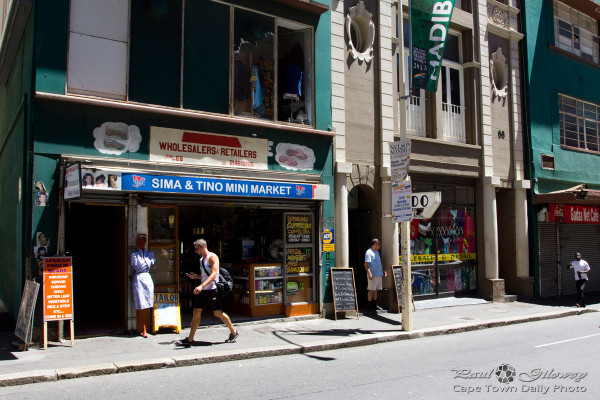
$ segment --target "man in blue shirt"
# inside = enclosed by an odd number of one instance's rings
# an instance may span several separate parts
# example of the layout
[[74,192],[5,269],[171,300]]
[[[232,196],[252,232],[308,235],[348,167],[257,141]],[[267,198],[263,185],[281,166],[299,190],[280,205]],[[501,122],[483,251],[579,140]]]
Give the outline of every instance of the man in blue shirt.
[[382,289],[382,278],[383,276],[387,277],[387,272],[383,270],[381,259],[379,253],[379,249],[382,247],[380,241],[375,237],[371,242],[371,247],[366,251],[365,256],[364,264],[367,272],[368,282],[367,288],[368,292],[367,299],[368,297],[369,308],[374,311],[382,310],[377,304],[377,292]]

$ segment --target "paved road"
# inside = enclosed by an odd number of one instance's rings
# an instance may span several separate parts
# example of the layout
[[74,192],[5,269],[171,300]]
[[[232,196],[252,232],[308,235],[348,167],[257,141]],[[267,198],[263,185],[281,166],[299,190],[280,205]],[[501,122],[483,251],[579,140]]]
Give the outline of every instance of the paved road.
[[[112,399],[255,399],[359,399],[375,397],[417,399],[596,399],[600,398],[600,383],[598,367],[600,356],[600,319],[596,313],[455,334],[308,354],[286,356],[121,374],[12,387],[0,388],[0,399]],[[504,364],[515,369],[514,382],[500,383],[494,374],[495,369]]]

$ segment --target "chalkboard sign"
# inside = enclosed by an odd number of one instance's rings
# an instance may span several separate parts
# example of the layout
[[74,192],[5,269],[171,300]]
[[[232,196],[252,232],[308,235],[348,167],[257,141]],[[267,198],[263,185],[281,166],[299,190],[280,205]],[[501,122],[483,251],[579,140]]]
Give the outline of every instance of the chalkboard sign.
[[25,349],[27,349],[31,338],[33,322],[33,316],[40,284],[33,281],[27,280],[25,284],[15,329],[15,335],[24,341],[25,345]]
[[293,274],[307,273],[308,274],[312,273],[312,247],[287,247],[286,250],[286,274],[290,275]]
[[[397,300],[398,304],[398,311],[400,314],[402,307],[402,292],[403,274],[402,265],[393,265],[392,267],[394,280],[395,284]],[[414,299],[411,292],[411,298],[413,306],[415,310]]]
[[334,301],[334,311],[336,321],[337,319],[337,312],[344,311],[356,311],[357,320],[359,316],[356,298],[356,294],[353,270],[352,268],[332,268],[331,270],[332,285]]
[[286,242],[291,244],[298,243],[309,244],[313,242],[312,235],[312,214],[286,214],[286,225],[285,230],[286,238]]

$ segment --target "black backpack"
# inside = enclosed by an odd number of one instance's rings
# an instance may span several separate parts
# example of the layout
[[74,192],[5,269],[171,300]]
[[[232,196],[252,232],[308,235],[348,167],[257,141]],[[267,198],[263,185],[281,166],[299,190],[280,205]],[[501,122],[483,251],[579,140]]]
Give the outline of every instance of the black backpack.
[[[233,286],[233,280],[231,275],[228,270],[222,267],[219,267],[218,283],[217,281],[216,284],[218,296],[222,298],[230,294],[232,290]],[[203,263],[203,259],[201,259],[200,263],[206,274],[211,275],[206,269]]]

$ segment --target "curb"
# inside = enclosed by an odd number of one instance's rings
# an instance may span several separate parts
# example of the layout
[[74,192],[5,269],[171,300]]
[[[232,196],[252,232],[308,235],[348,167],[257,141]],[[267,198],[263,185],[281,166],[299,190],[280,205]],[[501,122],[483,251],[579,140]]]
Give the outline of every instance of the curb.
[[42,382],[48,382],[62,380],[140,371],[207,364],[295,354],[303,354],[331,350],[364,346],[396,341],[460,333],[516,324],[539,321],[591,313],[599,311],[592,309],[581,309],[556,312],[548,312],[539,315],[498,319],[478,323],[458,324],[424,329],[407,332],[378,334],[367,338],[363,337],[326,340],[303,346],[292,345],[272,346],[243,351],[230,350],[211,355],[187,355],[163,358],[156,358],[90,365],[86,366],[48,370],[36,370],[4,375],[0,375],[0,387],[14,386]]

